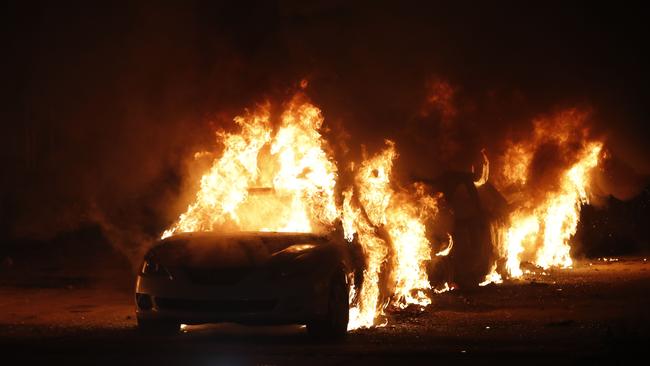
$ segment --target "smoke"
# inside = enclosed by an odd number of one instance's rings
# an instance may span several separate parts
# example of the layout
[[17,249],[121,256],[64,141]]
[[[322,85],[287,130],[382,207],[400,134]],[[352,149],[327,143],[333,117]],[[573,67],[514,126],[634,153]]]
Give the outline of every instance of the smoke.
[[[598,179],[601,193],[631,198],[646,183],[650,171],[647,135],[640,133],[647,117],[643,79],[645,64],[636,34],[644,34],[642,18],[624,19],[617,11],[595,9],[593,14],[583,14],[583,8],[541,9],[511,6],[498,10],[491,6],[459,7],[421,4],[396,7],[331,2],[311,4],[289,1],[268,2],[252,8],[201,1],[164,4],[69,4],[7,5],[9,16],[8,67],[9,106],[2,129],[2,163],[8,173],[2,177],[2,235],[8,240],[24,237],[46,239],[89,222],[99,223],[115,246],[132,258],[142,242],[149,242],[167,228],[186,204],[200,164],[191,158],[196,151],[213,150],[216,129],[232,127],[231,120],[245,108],[263,100],[284,101],[303,77],[309,79],[308,96],[324,111],[326,133],[338,161],[360,161],[363,144],[370,155],[380,151],[386,138],[394,140],[399,154],[395,170],[401,182],[434,177],[447,170],[468,171],[482,163],[481,149],[485,148],[489,157],[502,153],[506,139],[527,133],[535,116],[568,107],[587,106],[593,110],[593,131],[606,136],[610,162]],[[549,145],[540,152],[536,166],[563,157]],[[603,37],[599,29],[625,23],[624,27]]]
[[7,227],[2,235],[12,238],[32,238],[44,240],[89,223],[98,223],[117,248],[131,257],[139,244],[158,236],[161,229],[170,222],[188,169],[187,159],[197,148],[214,143],[214,129],[210,122],[221,119],[215,112],[225,113],[241,106],[229,85],[241,70],[235,53],[228,50],[228,42],[218,42],[219,51],[231,56],[221,59],[212,56],[208,66],[202,67],[203,59],[195,44],[187,42],[199,36],[194,12],[171,5],[153,10],[145,6],[122,8],[106,8],[82,5],[74,9],[44,4],[35,8],[15,8],[13,79],[17,102],[10,111],[3,146],[3,160],[12,174],[5,175],[2,184],[3,211],[7,217]]

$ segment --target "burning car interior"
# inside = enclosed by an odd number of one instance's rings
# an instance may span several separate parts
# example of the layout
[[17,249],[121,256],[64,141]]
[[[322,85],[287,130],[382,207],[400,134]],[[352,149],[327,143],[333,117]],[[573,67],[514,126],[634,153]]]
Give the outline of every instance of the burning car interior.
[[8,3],[8,84],[13,95],[3,126],[0,255],[0,350],[8,357],[28,364],[54,361],[69,364],[139,364],[146,362],[194,364],[429,364],[434,362],[567,363],[598,362],[641,356],[650,337],[650,274],[647,257],[650,253],[650,145],[645,38],[648,25],[638,9],[560,4],[515,4],[371,3],[274,1],[254,3],[192,1],[180,3]]

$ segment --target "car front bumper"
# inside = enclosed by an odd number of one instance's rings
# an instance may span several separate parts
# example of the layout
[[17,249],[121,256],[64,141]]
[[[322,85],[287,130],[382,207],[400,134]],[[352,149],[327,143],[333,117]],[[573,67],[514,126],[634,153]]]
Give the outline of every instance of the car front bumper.
[[326,314],[329,283],[325,277],[321,278],[311,275],[285,278],[270,276],[262,271],[254,271],[232,284],[198,284],[182,271],[175,271],[169,276],[159,276],[139,275],[136,284],[136,313],[139,320],[163,320],[189,324],[232,322],[247,324],[305,324],[311,320],[321,318]]

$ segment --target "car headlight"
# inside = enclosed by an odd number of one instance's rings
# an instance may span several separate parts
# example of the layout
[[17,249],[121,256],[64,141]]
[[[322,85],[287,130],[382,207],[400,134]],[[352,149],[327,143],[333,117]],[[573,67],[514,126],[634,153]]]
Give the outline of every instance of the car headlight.
[[299,253],[307,251],[312,249],[316,247],[315,245],[311,244],[296,244],[291,246],[290,246],[283,250],[283,252],[292,253]]
[[283,278],[292,278],[309,276],[315,269],[312,258],[312,251],[316,246],[312,244],[298,244],[288,247],[277,254],[276,253],[278,261],[274,265],[271,272],[272,278],[280,279]]

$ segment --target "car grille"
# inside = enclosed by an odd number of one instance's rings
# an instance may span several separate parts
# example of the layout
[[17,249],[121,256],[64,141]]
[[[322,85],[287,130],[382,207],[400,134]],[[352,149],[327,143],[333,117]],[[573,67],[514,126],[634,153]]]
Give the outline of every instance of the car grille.
[[159,309],[167,310],[201,312],[228,313],[243,313],[266,312],[273,310],[278,300],[192,300],[168,298],[162,298],[156,297],[155,302]]
[[185,272],[193,283],[204,285],[232,285],[238,283],[253,271],[251,268],[238,268],[216,269],[192,268],[184,268]]

